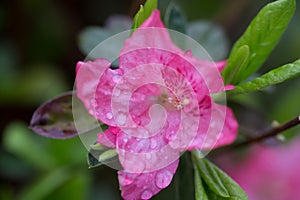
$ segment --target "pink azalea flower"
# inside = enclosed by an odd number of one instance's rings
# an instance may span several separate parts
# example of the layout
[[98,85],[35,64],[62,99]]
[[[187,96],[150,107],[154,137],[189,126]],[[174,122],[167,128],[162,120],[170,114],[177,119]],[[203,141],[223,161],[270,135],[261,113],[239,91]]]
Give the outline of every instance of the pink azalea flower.
[[265,199],[276,200],[300,199],[300,193],[299,189],[300,183],[300,175],[298,171],[300,167],[300,137],[287,146],[274,147],[258,146],[254,146],[250,149],[248,154],[243,156],[241,160],[234,159],[232,158],[223,160],[219,163],[229,175],[241,185],[248,195],[250,200],[267,200]]
[[76,82],[77,94],[91,115],[110,127],[98,135],[97,142],[105,146],[116,149],[123,170],[118,172],[119,182],[123,198],[128,200],[139,199],[149,199],[161,190],[169,185],[178,166],[180,152],[187,150],[200,149],[211,149],[233,142],[236,136],[238,125],[231,110],[225,106],[214,103],[210,94],[220,92],[230,88],[230,86],[224,88],[222,79],[219,72],[225,67],[225,62],[214,63],[207,61],[201,61],[192,55],[190,51],[185,52],[173,44],[169,34],[161,21],[159,11],[155,10],[140,28],[136,30],[130,38],[126,40],[124,46],[119,55],[119,69],[114,70],[110,69],[110,63],[106,60],[101,58],[91,62],[78,62]]

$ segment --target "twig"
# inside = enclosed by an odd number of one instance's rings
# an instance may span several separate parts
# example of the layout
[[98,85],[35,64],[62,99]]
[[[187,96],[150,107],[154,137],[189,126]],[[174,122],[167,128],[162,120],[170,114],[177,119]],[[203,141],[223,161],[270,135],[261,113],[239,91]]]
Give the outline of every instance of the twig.
[[276,136],[282,132],[300,124],[300,116],[297,116],[297,117],[289,121],[274,128],[264,133],[259,136],[234,145],[231,147],[236,148],[249,145],[250,144],[264,140],[264,139]]

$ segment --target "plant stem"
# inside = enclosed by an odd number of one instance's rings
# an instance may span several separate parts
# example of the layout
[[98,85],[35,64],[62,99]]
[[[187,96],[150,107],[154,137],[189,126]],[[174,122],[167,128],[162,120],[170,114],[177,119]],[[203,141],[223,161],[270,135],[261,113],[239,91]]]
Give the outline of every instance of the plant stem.
[[274,128],[262,134],[260,134],[260,136],[253,138],[250,139],[240,143],[231,146],[235,148],[244,146],[257,142],[264,140],[264,139],[276,136],[282,132],[298,125],[299,123],[300,125],[300,116],[297,116],[297,117],[289,121]]

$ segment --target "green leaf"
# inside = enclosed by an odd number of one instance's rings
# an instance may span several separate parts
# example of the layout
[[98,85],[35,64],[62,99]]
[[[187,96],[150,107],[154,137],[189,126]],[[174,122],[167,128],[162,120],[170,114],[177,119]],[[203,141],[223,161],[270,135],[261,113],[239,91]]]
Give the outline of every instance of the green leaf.
[[47,151],[48,149],[47,141],[43,141],[41,137],[38,137],[30,131],[25,123],[18,122],[14,122],[7,126],[4,132],[4,136],[3,141],[5,149],[10,152],[22,158],[27,162],[40,169],[48,170],[56,166],[56,161],[54,157]]
[[115,149],[111,149],[107,147],[101,145],[100,144],[101,148],[98,148],[96,143],[96,145],[91,145],[91,149],[89,151],[87,158],[88,167],[91,168],[97,167],[103,165],[103,164],[107,164],[109,163],[115,166],[121,166],[119,162],[117,154]]
[[209,200],[206,193],[205,189],[202,184],[202,182],[199,171],[197,168],[197,167],[194,163],[194,172],[195,188],[195,194],[196,200]]
[[[244,45],[240,47],[239,47],[235,53],[230,56],[232,57],[229,58],[227,67],[224,69],[223,73],[225,84],[227,84],[231,83],[231,81],[236,79],[240,73],[243,67],[243,66],[247,65],[249,57],[249,47],[248,45]],[[230,66],[234,66],[234,70],[228,70],[226,69],[231,67]]]
[[212,191],[222,197],[229,197],[229,194],[225,187],[221,178],[218,173],[215,169],[216,168],[204,159],[203,159],[196,161],[196,165],[202,178]]
[[67,180],[73,176],[73,175],[70,171],[70,169],[63,168],[59,168],[53,171],[52,171],[34,182],[30,185],[25,190],[21,195],[21,200],[33,199],[43,199],[53,192],[55,190],[62,186]]
[[[228,64],[223,73],[224,78],[226,83],[237,84],[247,78],[260,68],[278,42],[281,36],[286,29],[290,20],[294,14],[295,8],[295,0],[279,0],[265,6],[258,14],[250,24],[244,34],[240,38],[234,45],[229,58]],[[241,47],[248,44],[249,48],[249,56],[247,61],[240,66],[235,66],[234,63],[236,63],[237,56],[236,55]],[[234,71],[238,71],[234,77],[230,78],[230,74],[236,72]]]
[[165,23],[167,28],[178,31],[184,33],[186,32],[186,25],[187,21],[185,16],[179,6],[174,3],[171,3],[167,8],[164,20]]
[[149,18],[152,13],[152,11],[156,9],[157,7],[157,0],[147,0],[144,6],[142,5],[141,4],[140,9],[135,16],[133,22],[132,27],[132,31],[133,31],[142,25],[142,24],[145,20]]
[[253,92],[258,91],[269,86],[277,84],[293,78],[298,77],[300,76],[300,59],[299,59],[293,63],[287,64],[277,68],[251,81],[243,83],[237,86],[236,86],[234,90],[228,92],[228,94],[235,94]]
[[45,198],[43,199],[47,200],[51,200],[55,199],[60,200],[67,199],[78,200],[87,199],[87,196],[90,191],[91,183],[91,178],[88,176],[92,175],[87,172],[89,171],[83,170],[74,170],[72,175],[65,183],[55,190]]
[[[239,185],[235,182],[226,174],[216,166],[207,160],[200,157],[200,152],[195,149],[192,153],[194,163],[203,183],[202,186],[205,188],[196,188],[196,194],[204,190],[205,190],[207,195],[208,199],[214,199],[243,200],[247,200],[248,198],[245,192],[241,189]],[[199,178],[195,180],[196,185],[200,184]]]

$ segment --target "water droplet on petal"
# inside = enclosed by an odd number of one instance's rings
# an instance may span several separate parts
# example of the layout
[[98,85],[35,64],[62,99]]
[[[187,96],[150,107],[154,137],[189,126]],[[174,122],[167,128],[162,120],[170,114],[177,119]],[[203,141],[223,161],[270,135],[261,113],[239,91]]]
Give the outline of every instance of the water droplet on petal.
[[121,76],[117,74],[113,76],[112,80],[116,83],[117,83],[121,80]]
[[159,171],[156,175],[156,177],[155,182],[157,187],[161,189],[162,189],[168,186],[171,182],[173,175],[170,171],[166,170],[161,170],[163,171]]
[[147,190],[143,191],[143,192],[141,196],[141,199],[143,200],[147,200],[151,198],[153,195],[151,191]]
[[167,131],[165,134],[165,138],[169,141],[171,141],[175,139],[175,135],[176,136],[174,131]]
[[157,147],[157,141],[156,140],[152,140],[150,146],[153,150],[154,149]]
[[110,112],[109,111],[106,115],[106,116],[108,119],[112,119],[113,117],[112,113]]

